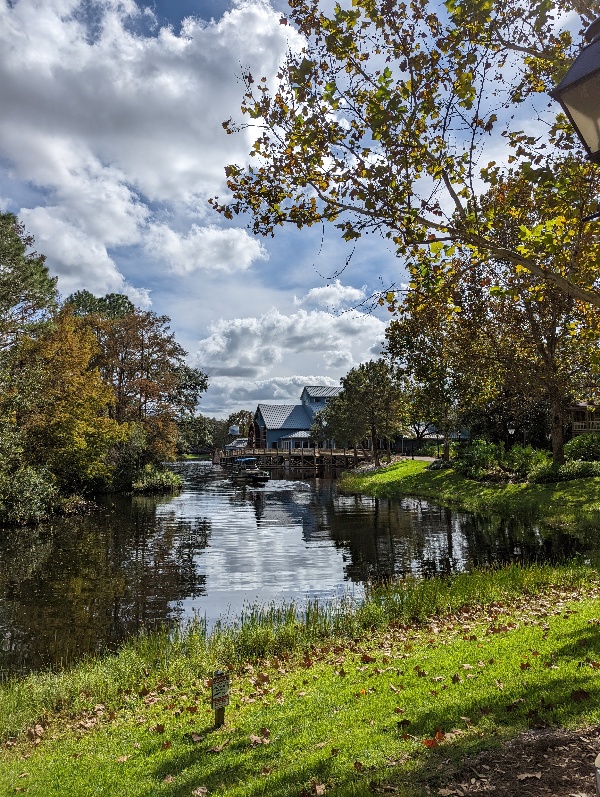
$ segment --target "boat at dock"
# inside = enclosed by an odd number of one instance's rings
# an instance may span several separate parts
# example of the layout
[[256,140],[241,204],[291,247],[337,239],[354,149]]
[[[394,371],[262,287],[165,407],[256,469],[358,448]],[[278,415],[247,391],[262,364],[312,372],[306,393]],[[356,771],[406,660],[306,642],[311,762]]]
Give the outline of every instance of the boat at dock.
[[240,481],[249,482],[255,485],[264,484],[270,480],[270,472],[266,470],[257,467],[257,457],[241,457],[234,460],[231,472],[231,478],[235,481]]

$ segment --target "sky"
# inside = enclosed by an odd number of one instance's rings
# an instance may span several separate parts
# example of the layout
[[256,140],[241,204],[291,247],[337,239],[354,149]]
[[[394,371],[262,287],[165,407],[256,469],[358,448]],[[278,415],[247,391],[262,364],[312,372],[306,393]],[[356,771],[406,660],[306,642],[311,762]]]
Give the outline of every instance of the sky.
[[189,363],[208,373],[210,386],[198,408],[203,414],[224,418],[237,409],[255,409],[258,402],[297,402],[304,384],[336,385],[351,368],[380,354],[387,321],[385,310],[368,312],[359,304],[374,291],[404,278],[401,265],[382,239],[362,239],[345,269],[351,250],[334,229],[285,230],[274,238],[255,238],[241,222],[229,223],[211,209],[208,198],[226,198],[224,167],[230,163],[247,164],[251,134],[225,135],[222,121],[241,117],[242,70],[273,78],[285,51],[302,46],[294,27],[278,23],[286,7],[280,0],[156,0],[151,4],[129,0],[0,0],[0,210],[16,213],[34,238],[63,297],[83,288],[99,296],[109,292],[125,293],[138,306],[169,317],[177,340],[189,353]]

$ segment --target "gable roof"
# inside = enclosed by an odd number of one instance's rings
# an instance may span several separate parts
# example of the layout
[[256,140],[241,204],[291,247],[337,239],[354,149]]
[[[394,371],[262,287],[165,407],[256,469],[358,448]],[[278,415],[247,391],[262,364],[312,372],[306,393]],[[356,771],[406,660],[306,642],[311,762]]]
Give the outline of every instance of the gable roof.
[[303,405],[281,405],[259,404],[257,409],[261,414],[267,429],[310,429],[311,423]]
[[330,397],[338,395],[342,389],[340,386],[335,387],[325,386],[305,386],[302,392],[306,392],[311,397]]

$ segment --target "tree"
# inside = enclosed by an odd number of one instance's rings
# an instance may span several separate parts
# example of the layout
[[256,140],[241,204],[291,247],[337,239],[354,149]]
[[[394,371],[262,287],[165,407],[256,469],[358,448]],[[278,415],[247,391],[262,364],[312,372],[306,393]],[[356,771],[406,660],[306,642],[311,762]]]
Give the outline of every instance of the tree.
[[404,302],[400,319],[393,320],[386,331],[386,353],[394,367],[399,369],[408,388],[409,404],[423,414],[420,419],[432,424],[442,433],[444,442],[443,458],[448,460],[450,455],[450,435],[457,427],[463,384],[460,361],[466,342],[460,330],[461,316],[455,312],[455,306],[439,293],[435,295],[435,301],[424,301],[417,291],[411,291]]
[[21,334],[33,335],[42,328],[56,302],[56,279],[49,276],[44,256],[30,250],[33,245],[33,238],[25,232],[24,228],[12,213],[0,213],[0,351],[4,351],[15,343]]
[[[598,394],[598,361],[600,333],[600,313],[597,308],[561,290],[552,280],[531,275],[521,268],[511,269],[504,260],[492,258],[485,266],[490,292],[488,318],[494,319],[497,347],[502,351],[514,389],[526,393],[536,401],[545,398],[549,411],[548,426],[550,430],[554,461],[559,464],[564,460],[564,409],[575,398],[595,398]],[[576,265],[578,272],[592,281],[597,271],[600,237],[594,225],[582,226],[569,205],[578,192],[600,191],[600,176],[581,168],[581,164],[571,156],[553,159],[550,169],[545,166],[526,176],[522,170],[509,171],[501,176],[482,199],[482,211],[493,221],[500,241],[527,254],[542,245],[551,267],[564,272]]]
[[[431,401],[452,399],[455,417],[480,419],[494,411],[494,425],[502,440],[509,425],[531,423],[541,407],[548,407],[547,427],[551,432],[554,460],[559,464],[563,459],[564,409],[574,396],[590,398],[596,394],[600,314],[597,308],[562,291],[552,280],[539,278],[499,257],[476,262],[458,251],[440,270],[438,289],[430,293],[427,275],[414,277],[398,317],[387,330],[388,350],[421,385],[429,385],[426,393]],[[577,263],[578,272],[592,274],[596,268],[597,232],[584,229],[563,202],[568,193],[589,190],[578,163],[570,157],[554,160],[551,181],[544,168],[532,177],[519,168],[497,176],[489,190],[480,199],[481,212],[493,223],[501,247],[525,250],[543,240],[550,264],[561,270],[567,263]]]
[[241,436],[248,436],[250,428],[254,420],[254,413],[249,410],[242,409],[232,413],[228,417],[226,422],[228,430],[231,426],[235,426],[239,427]]
[[[555,18],[574,11],[585,21],[592,21],[593,10],[574,0],[524,0],[446,0],[444,8],[430,0],[401,3],[353,0],[351,9],[336,5],[330,15],[321,10],[319,0],[291,0],[290,20],[308,42],[301,52],[290,52],[278,73],[276,86],[268,88],[266,78],[245,74],[246,91],[241,111],[250,120],[238,125],[231,119],[223,124],[228,134],[251,128],[257,134],[251,152],[258,164],[244,169],[233,163],[226,170],[231,198],[222,203],[217,196],[211,204],[228,218],[249,213],[256,234],[272,235],[277,227],[287,223],[300,227],[329,222],[339,228],[344,239],[350,242],[370,232],[389,238],[413,275],[427,278],[430,292],[436,289],[445,260],[452,257],[456,247],[475,262],[491,257],[550,282],[568,295],[600,307],[598,273],[582,267],[579,258],[556,258],[543,230],[525,228],[526,246],[499,241],[496,217],[482,212],[480,196],[501,173],[493,161],[484,167],[486,149],[510,148],[507,156],[526,180],[543,180],[548,189],[559,192],[580,232],[585,228],[584,217],[596,208],[596,190],[576,192],[566,184],[553,184],[550,151],[573,155],[583,181],[594,173],[564,116],[558,115],[549,136],[526,136],[513,122],[516,105],[540,93],[544,96],[566,69],[576,48],[569,31],[555,32]],[[395,307],[396,295],[392,290],[381,301]]]
[[[386,361],[380,359],[365,363],[352,370],[341,380],[342,390],[340,394],[329,402],[325,410],[328,436],[341,440],[348,439],[354,442],[362,436],[370,438],[373,448],[375,464],[379,466],[379,440],[388,439],[398,432],[403,422],[403,404],[395,374]],[[332,430],[328,427],[332,421]]]
[[83,291],[68,297],[67,303],[95,335],[100,347],[94,361],[105,382],[113,387],[113,398],[108,407],[109,416],[119,423],[133,423],[141,426],[146,440],[145,455],[147,460],[160,461],[174,457],[178,436],[177,421],[193,416],[201,395],[208,385],[207,376],[201,370],[190,367],[185,361],[187,353],[177,342],[169,327],[170,318],[135,308],[127,298],[115,293],[98,299]]
[[21,431],[22,450],[19,459],[29,466],[42,466],[52,473],[63,490],[70,490],[100,483],[110,483],[112,472],[109,456],[114,446],[123,441],[127,434],[127,428],[108,417],[106,409],[111,400],[112,389],[102,381],[99,371],[89,366],[97,350],[96,339],[90,330],[83,328],[75,317],[66,309],[61,311],[38,338],[24,337],[15,351],[13,375],[13,391],[20,399],[20,406],[16,416],[16,426]]

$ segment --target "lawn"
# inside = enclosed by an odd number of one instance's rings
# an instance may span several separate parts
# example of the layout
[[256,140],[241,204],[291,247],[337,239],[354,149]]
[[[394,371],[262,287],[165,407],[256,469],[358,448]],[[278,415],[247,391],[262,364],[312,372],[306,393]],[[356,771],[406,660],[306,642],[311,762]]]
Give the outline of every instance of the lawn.
[[405,495],[421,496],[442,505],[478,512],[492,512],[497,514],[539,518],[561,525],[573,524],[586,529],[591,527],[600,528],[600,478],[588,478],[549,484],[512,483],[506,484],[494,484],[478,482],[464,478],[451,469],[428,470],[429,462],[407,459],[376,472],[362,474],[346,473],[338,481],[338,489],[343,492],[360,493],[385,498],[400,498]]
[[[133,642],[116,656],[85,663],[65,673],[36,675],[0,688],[0,721],[5,742],[0,755],[0,795],[24,791],[32,797],[107,795],[130,797],[228,795],[234,797],[333,795],[365,795],[392,790],[401,795],[421,797],[443,784],[446,773],[469,753],[495,746],[529,728],[582,726],[600,722],[600,585],[593,569],[577,566],[562,568],[513,568],[461,576],[429,585],[413,581],[374,592],[363,607],[336,615],[316,613],[292,621],[289,613],[255,615],[244,629],[221,630],[211,642],[196,629],[178,638],[154,637]],[[232,690],[224,728],[213,730],[210,675],[215,666],[230,666]]]

